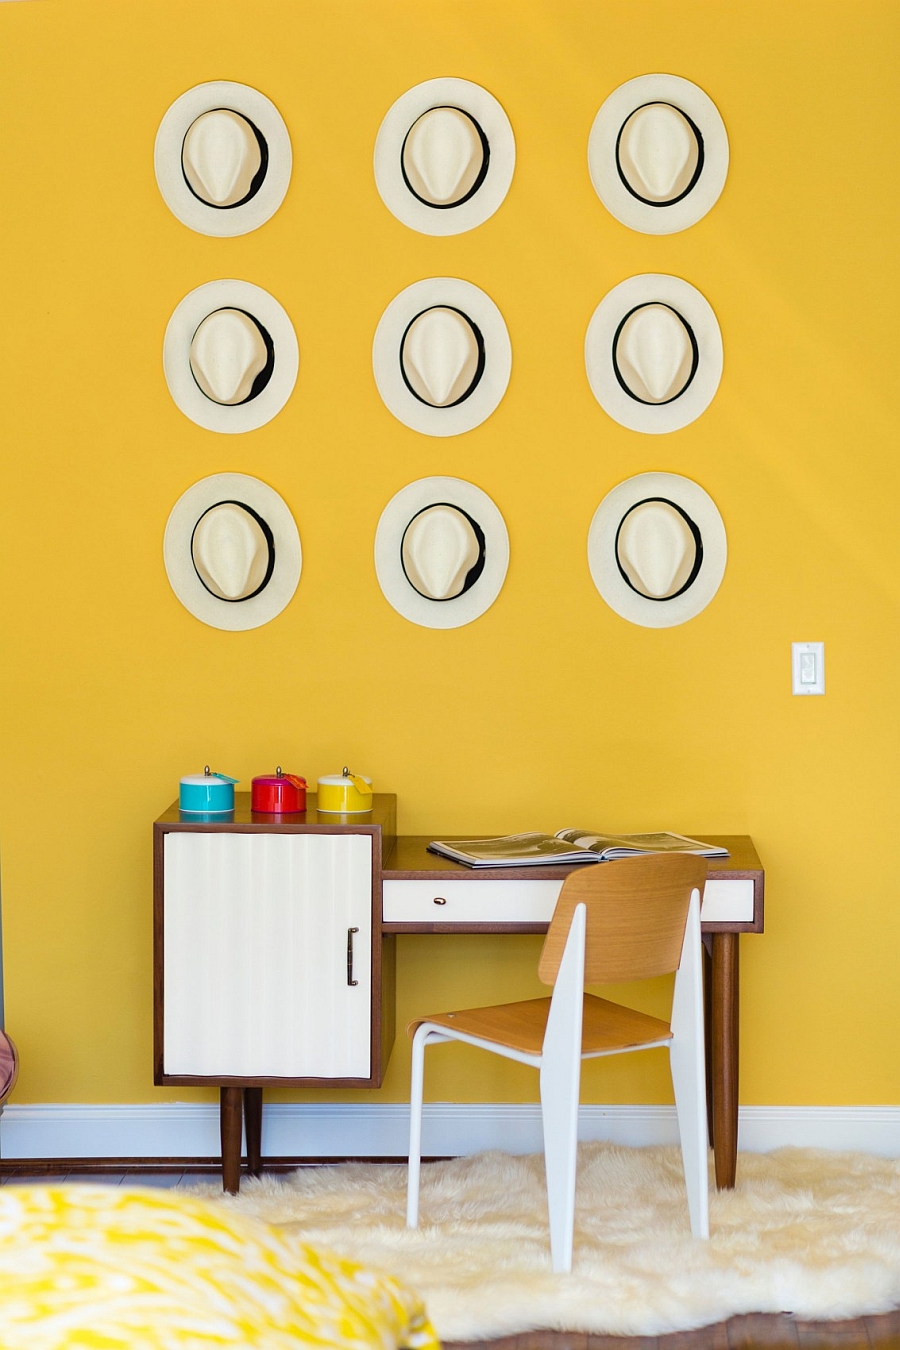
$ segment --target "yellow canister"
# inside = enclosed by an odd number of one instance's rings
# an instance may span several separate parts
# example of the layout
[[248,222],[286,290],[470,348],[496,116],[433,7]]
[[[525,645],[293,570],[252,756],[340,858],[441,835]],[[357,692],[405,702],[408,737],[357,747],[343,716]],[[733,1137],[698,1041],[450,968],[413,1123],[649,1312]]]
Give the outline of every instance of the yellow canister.
[[354,774],[345,766],[341,775],[327,775],[317,779],[317,810],[321,812],[336,813],[359,813],[372,811],[372,779],[368,776]]

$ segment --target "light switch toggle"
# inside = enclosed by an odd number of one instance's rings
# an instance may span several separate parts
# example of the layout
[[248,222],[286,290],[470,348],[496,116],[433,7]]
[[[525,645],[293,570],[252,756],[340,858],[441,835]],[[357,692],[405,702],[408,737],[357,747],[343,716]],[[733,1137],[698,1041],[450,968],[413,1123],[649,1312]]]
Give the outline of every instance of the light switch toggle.
[[824,694],[824,642],[802,642],[792,644],[792,692],[796,695]]

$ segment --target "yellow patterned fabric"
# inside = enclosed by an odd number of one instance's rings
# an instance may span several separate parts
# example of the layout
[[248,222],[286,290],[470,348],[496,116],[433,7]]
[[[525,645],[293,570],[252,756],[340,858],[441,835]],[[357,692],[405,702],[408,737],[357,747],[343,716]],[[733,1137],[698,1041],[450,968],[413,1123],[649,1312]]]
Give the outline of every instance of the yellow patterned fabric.
[[338,1256],[318,1251],[274,1227],[200,1200],[147,1190],[92,1186],[6,1186],[0,1188],[0,1350],[161,1350],[223,1346],[285,1348],[309,1345],[329,1350],[438,1350],[438,1342],[418,1298],[390,1276],[376,1274]]

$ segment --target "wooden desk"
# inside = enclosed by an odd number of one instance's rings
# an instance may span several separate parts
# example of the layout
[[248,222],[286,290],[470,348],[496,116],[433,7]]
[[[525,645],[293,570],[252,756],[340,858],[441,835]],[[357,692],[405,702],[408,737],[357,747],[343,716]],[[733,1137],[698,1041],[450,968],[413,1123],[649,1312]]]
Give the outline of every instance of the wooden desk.
[[[399,837],[384,865],[382,927],[383,933],[475,933],[512,934],[545,933],[563,881],[573,866],[486,869],[470,869],[426,851],[431,837]],[[739,1028],[739,934],[763,932],[764,871],[749,836],[710,836],[701,831],[693,836],[727,847],[730,857],[711,860],[701,911],[706,970],[707,1096],[710,1139],[715,1152],[716,1184],[721,1188],[734,1187],[736,1165],[738,1110]]]

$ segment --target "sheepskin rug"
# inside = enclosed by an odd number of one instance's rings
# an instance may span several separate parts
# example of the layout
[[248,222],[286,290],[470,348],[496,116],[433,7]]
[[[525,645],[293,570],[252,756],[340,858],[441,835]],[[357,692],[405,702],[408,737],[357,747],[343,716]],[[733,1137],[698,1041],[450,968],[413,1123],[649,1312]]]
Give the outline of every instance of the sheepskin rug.
[[358,1163],[304,1168],[285,1176],[243,1181],[239,1197],[220,1197],[222,1204],[280,1225],[325,1248],[401,1277],[422,1295],[439,1336],[448,1340],[487,1340],[537,1328],[648,1336],[697,1327],[747,1312],[791,1312],[803,1319],[836,1319],[886,1311],[900,1304],[900,1161],[858,1154],[787,1148],[765,1155],[741,1154],[735,1191],[711,1193],[711,1236],[708,1242],[691,1239],[678,1148],[633,1149],[589,1142],[579,1150],[574,1266],[571,1275],[554,1275],[550,1268],[543,1158],[492,1152],[423,1167],[420,1230],[405,1229],[405,1166]]

